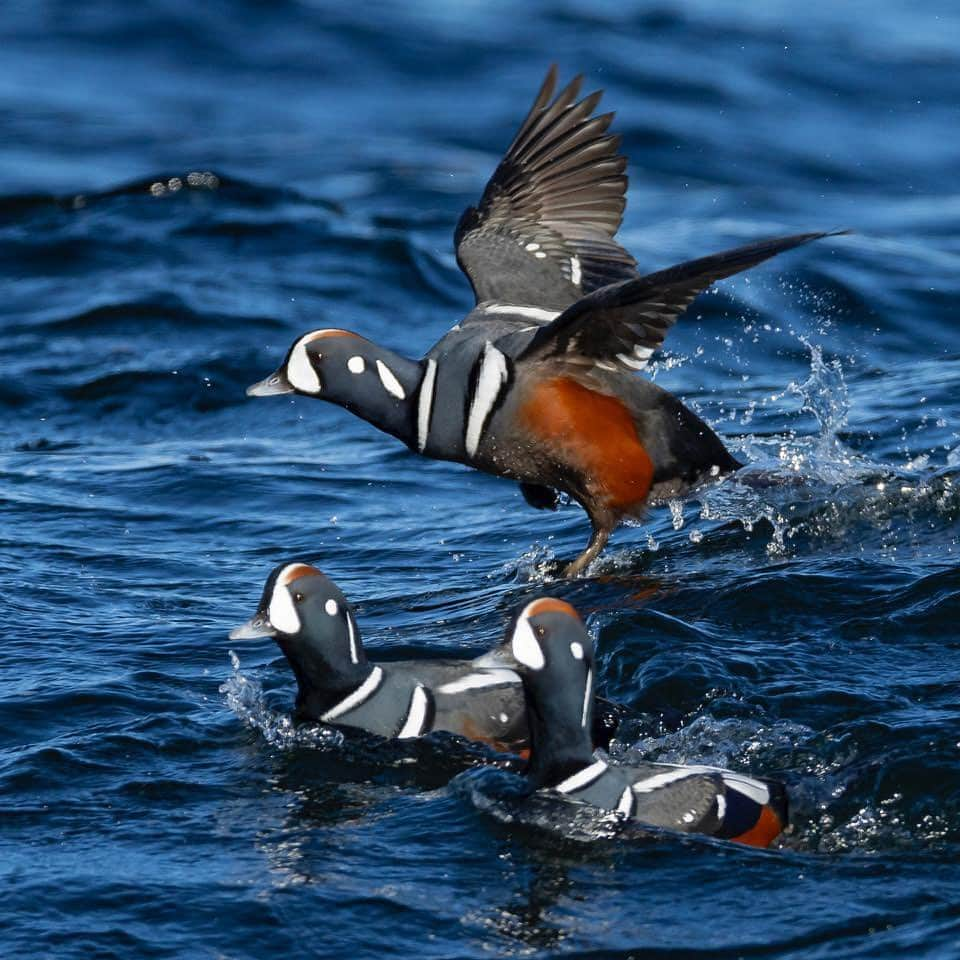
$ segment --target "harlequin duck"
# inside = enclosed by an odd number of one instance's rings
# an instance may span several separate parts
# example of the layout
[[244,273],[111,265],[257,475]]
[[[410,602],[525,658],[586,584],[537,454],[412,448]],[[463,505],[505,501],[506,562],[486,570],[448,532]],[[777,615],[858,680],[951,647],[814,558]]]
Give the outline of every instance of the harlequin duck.
[[600,552],[621,518],[641,516],[646,504],[681,495],[700,482],[734,471],[741,465],[706,424],[675,397],[634,372],[643,369],[669,329],[694,298],[717,281],[828,233],[809,233],[766,239],[640,276],[635,259],[614,240],[625,206],[626,158],[618,153],[619,139],[606,133],[614,114],[594,115],[601,92],[579,99],[580,76],[555,95],[556,67],[552,67],[524,122],[488,184],[478,206],[466,209],[454,231],[457,260],[473,287],[477,306],[417,362],[343,329],[318,329],[297,339],[279,370],[247,390],[253,397],[296,392],[337,403],[428,457],[453,461],[520,482],[522,495],[533,507],[555,509],[561,491],[582,504],[594,528],[588,548],[564,570],[569,577],[581,572]]
[[[472,661],[439,659],[370,664],[366,656],[352,606],[333,582],[312,565],[300,562],[279,564],[268,577],[256,615],[229,635],[234,640],[273,636],[287,659],[297,680],[296,717],[357,728],[385,737],[404,739],[442,730],[487,743],[494,748],[523,754],[529,744],[521,679],[514,671],[502,668],[476,669]],[[598,713],[595,732],[598,743],[607,745],[619,718],[618,708],[606,703]]]
[[481,661],[492,667],[516,670],[522,677],[528,707],[531,747],[527,776],[533,788],[554,790],[568,798],[621,814],[646,825],[728,839],[753,846],[766,847],[782,832],[788,821],[787,795],[781,784],[715,768],[651,763],[614,764],[593,750],[589,734],[593,717],[595,664],[593,643],[576,611],[564,601],[542,598],[527,605],[516,619],[506,643]]

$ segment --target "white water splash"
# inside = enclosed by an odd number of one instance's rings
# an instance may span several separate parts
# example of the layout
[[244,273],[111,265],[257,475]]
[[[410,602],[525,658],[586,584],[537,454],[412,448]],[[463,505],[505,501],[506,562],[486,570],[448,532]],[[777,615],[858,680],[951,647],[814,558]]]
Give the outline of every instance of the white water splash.
[[285,749],[300,746],[308,746],[322,748],[334,748],[342,746],[344,739],[341,732],[316,724],[295,725],[289,715],[270,709],[265,702],[261,685],[241,672],[240,661],[232,649],[229,653],[232,670],[231,676],[218,688],[225,696],[227,705],[247,726],[258,731],[269,744]]

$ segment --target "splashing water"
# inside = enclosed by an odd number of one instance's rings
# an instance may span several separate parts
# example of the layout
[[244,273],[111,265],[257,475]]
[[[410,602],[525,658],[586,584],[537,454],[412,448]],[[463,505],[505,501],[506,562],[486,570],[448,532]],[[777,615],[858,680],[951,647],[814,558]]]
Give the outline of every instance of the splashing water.
[[270,709],[265,702],[261,685],[241,672],[240,660],[232,649],[229,654],[233,674],[219,688],[219,692],[225,695],[226,704],[247,726],[258,731],[268,744],[284,749],[305,746],[330,749],[342,746],[344,739],[342,732],[317,724],[295,725],[290,716]]

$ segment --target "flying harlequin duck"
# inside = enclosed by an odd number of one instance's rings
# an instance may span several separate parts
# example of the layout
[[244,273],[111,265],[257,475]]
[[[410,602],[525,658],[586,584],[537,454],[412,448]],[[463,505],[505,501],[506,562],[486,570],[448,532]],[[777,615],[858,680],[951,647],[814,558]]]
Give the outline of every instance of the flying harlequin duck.
[[[279,565],[269,574],[256,615],[229,635],[232,640],[272,636],[288,660],[297,681],[296,717],[360,729],[388,738],[405,739],[443,730],[485,743],[495,748],[524,755],[529,744],[522,683],[517,673],[506,668],[477,668],[474,661],[438,659],[371,664],[366,657],[352,606],[329,578],[309,564],[298,562]],[[601,703],[593,734],[598,744],[608,744],[621,713],[613,704]]]
[[594,115],[601,92],[579,99],[580,76],[555,95],[556,71],[553,67],[501,163],[488,183],[479,204],[464,211],[455,232],[457,260],[473,287],[477,306],[417,362],[343,329],[322,329],[305,334],[292,345],[281,368],[246,391],[255,397],[294,392],[337,403],[428,457],[458,462],[520,482],[522,494],[533,507],[555,509],[561,491],[583,505],[594,527],[588,547],[564,572],[577,575],[598,555],[621,518],[640,516],[646,504],[681,495],[698,483],[736,470],[740,465],[711,429],[672,395],[634,373],[644,368],[674,322],[696,296],[715,282],[828,233],[808,233],[763,240],[641,276],[634,258],[614,240],[625,206],[626,158],[618,153],[619,139],[606,133],[614,114]]
[[707,766],[680,766],[648,762],[615,765],[593,751],[589,733],[593,719],[595,666],[593,643],[576,611],[566,602],[544,598],[526,605],[517,618],[508,641],[482,661],[489,666],[516,670],[522,677],[527,701],[531,746],[527,777],[536,789],[549,789],[576,800],[648,825],[689,833],[698,833],[766,848],[784,829],[789,819],[786,789],[781,784]]

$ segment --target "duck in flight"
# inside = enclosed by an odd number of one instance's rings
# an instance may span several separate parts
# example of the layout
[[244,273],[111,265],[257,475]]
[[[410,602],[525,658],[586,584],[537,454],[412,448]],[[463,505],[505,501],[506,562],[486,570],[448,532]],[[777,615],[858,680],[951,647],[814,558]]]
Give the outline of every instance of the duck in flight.
[[454,235],[458,263],[471,282],[476,306],[417,362],[343,329],[318,329],[300,337],[292,344],[280,369],[246,391],[251,396],[297,393],[337,403],[424,456],[457,462],[519,482],[523,496],[533,508],[555,509],[563,492],[585,508],[593,528],[588,546],[563,572],[575,576],[600,554],[621,519],[640,517],[648,504],[683,495],[696,485],[741,467],[706,423],[675,397],[636,372],[643,370],[673,324],[695,297],[719,280],[829,233],[808,233],[765,239],[641,276],[634,258],[614,240],[625,208],[626,158],[618,152],[619,138],[607,133],[614,114],[595,114],[601,91],[580,98],[581,76],[556,93],[555,65],[478,203],[462,214]]

